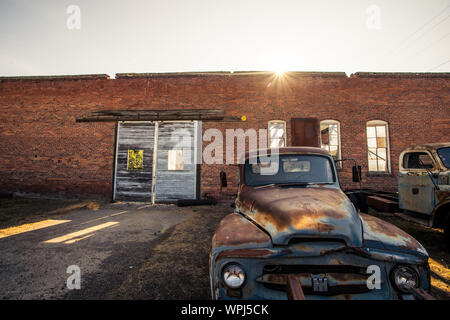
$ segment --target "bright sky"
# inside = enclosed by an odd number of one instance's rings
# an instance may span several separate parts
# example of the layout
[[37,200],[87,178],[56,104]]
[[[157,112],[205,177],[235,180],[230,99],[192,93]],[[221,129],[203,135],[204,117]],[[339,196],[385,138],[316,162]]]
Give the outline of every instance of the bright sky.
[[[450,72],[450,0],[340,0],[270,0],[126,0],[0,0],[0,76],[29,75],[49,75],[106,73],[112,76],[116,73],[135,72],[232,71],[260,70],[311,71],[344,71],[349,74],[357,71],[400,72]],[[79,20],[75,11],[67,10],[73,4],[80,9]]]

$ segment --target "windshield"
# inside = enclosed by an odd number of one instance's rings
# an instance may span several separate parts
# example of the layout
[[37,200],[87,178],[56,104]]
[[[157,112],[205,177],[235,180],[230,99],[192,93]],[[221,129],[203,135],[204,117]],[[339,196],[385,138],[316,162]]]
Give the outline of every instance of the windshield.
[[334,170],[330,158],[325,156],[313,155],[280,155],[277,162],[261,162],[258,157],[257,163],[250,163],[247,161],[244,168],[245,184],[249,186],[258,186],[272,184],[331,184],[335,182]]
[[445,147],[447,148],[441,148],[437,150],[437,152],[443,164],[446,168],[450,169],[450,147]]

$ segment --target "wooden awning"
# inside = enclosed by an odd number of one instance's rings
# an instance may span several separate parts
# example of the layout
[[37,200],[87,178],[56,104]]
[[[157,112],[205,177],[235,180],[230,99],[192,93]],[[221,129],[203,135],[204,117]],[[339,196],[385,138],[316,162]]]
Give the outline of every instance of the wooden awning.
[[153,121],[186,120],[193,120],[210,121],[225,122],[246,121],[237,116],[226,115],[223,109],[180,109],[178,110],[102,110],[94,111],[88,116],[77,118],[75,122],[104,122],[127,121]]

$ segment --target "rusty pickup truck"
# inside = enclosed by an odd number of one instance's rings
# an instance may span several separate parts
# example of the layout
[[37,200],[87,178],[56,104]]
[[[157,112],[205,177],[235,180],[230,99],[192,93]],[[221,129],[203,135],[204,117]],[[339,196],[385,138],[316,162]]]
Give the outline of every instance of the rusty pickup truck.
[[427,226],[431,227],[444,229],[444,233],[448,244],[450,245],[450,142],[446,143],[439,143],[416,145],[405,150],[400,154],[399,165],[398,189],[399,195],[399,208],[412,213],[419,213]]
[[408,234],[394,226],[372,216],[359,212],[340,187],[335,164],[331,155],[323,149],[310,147],[287,147],[246,155],[244,164],[240,164],[240,184],[234,212],[225,217],[220,223],[213,237],[210,255],[210,286],[213,299],[285,299],[295,297],[310,299],[412,299],[426,295],[430,288],[430,273],[427,253],[421,244]]

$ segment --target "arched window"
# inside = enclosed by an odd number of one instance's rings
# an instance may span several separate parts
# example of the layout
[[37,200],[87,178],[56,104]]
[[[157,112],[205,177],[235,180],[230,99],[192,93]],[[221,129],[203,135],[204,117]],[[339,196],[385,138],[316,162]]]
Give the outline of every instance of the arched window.
[[369,172],[390,172],[389,144],[388,129],[388,124],[386,121],[378,120],[367,121],[366,131],[367,133],[368,157],[368,168]]
[[[336,161],[341,159],[341,153],[340,125],[339,121],[333,120],[324,120],[320,122],[320,138],[321,148],[326,149],[333,157]],[[337,162],[337,166],[341,168],[341,162]]]
[[276,147],[285,147],[286,145],[286,122],[281,120],[272,120],[268,122],[268,146],[269,148]]

